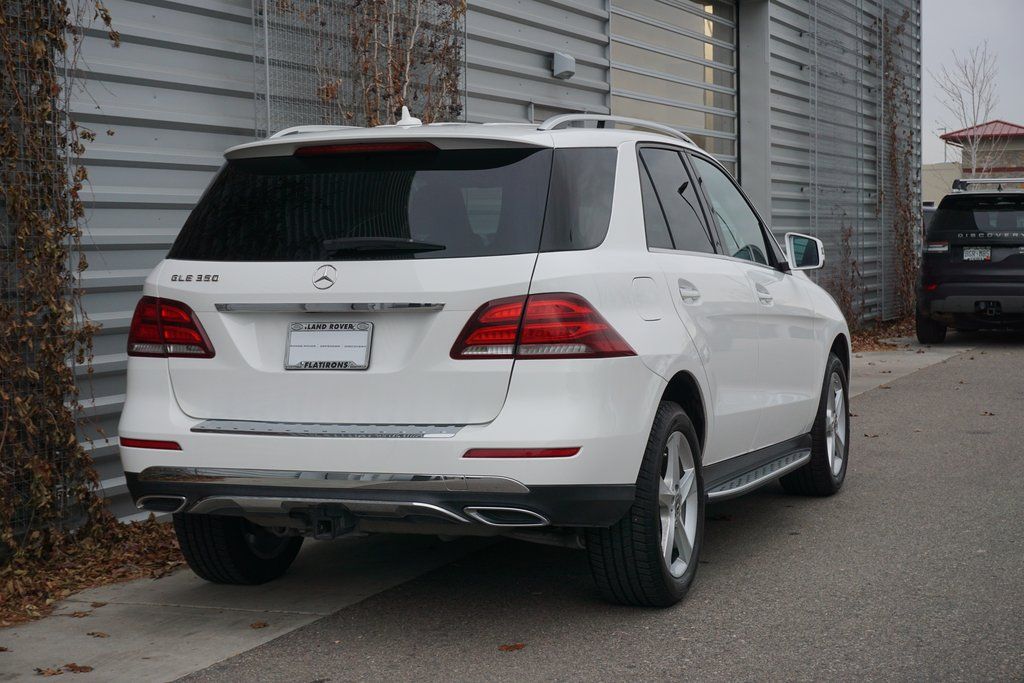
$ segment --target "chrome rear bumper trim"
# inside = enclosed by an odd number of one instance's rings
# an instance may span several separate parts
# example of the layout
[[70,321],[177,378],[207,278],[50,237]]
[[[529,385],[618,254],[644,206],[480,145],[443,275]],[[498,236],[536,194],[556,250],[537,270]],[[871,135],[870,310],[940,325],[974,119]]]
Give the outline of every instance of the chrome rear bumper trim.
[[372,516],[402,518],[410,516],[424,516],[440,518],[461,523],[470,523],[468,520],[453,512],[433,504],[411,501],[385,501],[307,498],[289,498],[254,496],[212,496],[201,500],[189,509],[189,513],[211,514],[237,510],[251,515],[268,514],[288,514],[292,508],[309,508],[319,506],[341,506],[357,516],[367,515]]
[[192,427],[190,431],[200,433],[223,433],[324,438],[449,438],[454,436],[466,425],[409,425],[387,424],[340,424],[211,419],[202,422]]
[[139,475],[139,481],[264,487],[277,486],[293,488],[382,490],[399,491],[442,491],[488,493],[528,493],[530,488],[513,479],[494,476],[383,473],[360,473],[317,471],[176,467],[157,466],[144,469]]
[[331,313],[342,312],[351,313],[366,312],[439,311],[444,308],[445,303],[395,302],[356,302],[352,303],[218,303],[214,306],[219,313]]

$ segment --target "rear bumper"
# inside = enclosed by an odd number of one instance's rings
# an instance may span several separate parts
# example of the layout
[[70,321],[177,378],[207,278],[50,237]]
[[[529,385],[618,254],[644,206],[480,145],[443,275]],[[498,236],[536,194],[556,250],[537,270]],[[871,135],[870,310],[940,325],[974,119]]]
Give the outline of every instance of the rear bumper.
[[[284,423],[202,420],[188,416],[177,406],[164,359],[129,358],[127,397],[119,429],[120,437],[177,442],[182,450],[161,450],[121,446],[121,457],[125,472],[141,473],[152,467],[206,468],[283,471],[380,473],[398,475],[509,478],[528,487],[634,485],[657,406],[666,381],[648,369],[638,357],[587,360],[523,362],[515,369],[502,412],[490,423],[458,425],[372,425]],[[578,454],[567,457],[465,458],[468,449],[579,448]]]
[[361,522],[430,524],[448,526],[453,534],[471,532],[472,527],[485,527],[492,531],[528,527],[610,527],[628,511],[634,499],[634,485],[564,485],[528,487],[512,479],[496,477],[461,477],[441,475],[402,475],[369,473],[312,472],[154,467],[135,473],[126,473],[128,488],[141,508],[161,512],[173,511],[246,516],[269,525],[294,526],[308,530],[316,528],[316,518],[348,519]]
[[998,283],[955,282],[939,284],[937,288],[928,292],[922,288],[918,288],[918,305],[923,314],[950,324],[963,324],[990,327],[1013,326],[1024,324],[1024,282]]

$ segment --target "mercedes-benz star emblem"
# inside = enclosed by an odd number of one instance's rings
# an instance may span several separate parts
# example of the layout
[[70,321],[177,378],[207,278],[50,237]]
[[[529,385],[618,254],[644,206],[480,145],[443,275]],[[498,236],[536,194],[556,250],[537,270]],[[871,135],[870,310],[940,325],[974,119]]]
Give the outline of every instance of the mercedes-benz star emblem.
[[336,282],[337,271],[335,267],[329,264],[325,264],[317,268],[312,279],[313,285],[318,289],[322,290],[330,288]]

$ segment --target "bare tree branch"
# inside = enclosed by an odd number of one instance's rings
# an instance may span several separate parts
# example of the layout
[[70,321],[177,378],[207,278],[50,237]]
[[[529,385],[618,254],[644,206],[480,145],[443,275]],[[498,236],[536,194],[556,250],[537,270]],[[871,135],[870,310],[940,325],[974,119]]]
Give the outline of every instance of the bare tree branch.
[[963,135],[961,162],[964,173],[970,175],[985,176],[1001,155],[1001,150],[990,148],[981,155],[981,144],[984,139],[978,132],[970,130],[991,120],[993,113],[999,102],[996,86],[998,71],[997,58],[985,41],[971,49],[965,54],[952,50],[952,65],[944,64],[937,74],[929,70],[929,74],[939,88],[938,100],[952,118],[952,125],[946,125],[955,130],[969,130]]

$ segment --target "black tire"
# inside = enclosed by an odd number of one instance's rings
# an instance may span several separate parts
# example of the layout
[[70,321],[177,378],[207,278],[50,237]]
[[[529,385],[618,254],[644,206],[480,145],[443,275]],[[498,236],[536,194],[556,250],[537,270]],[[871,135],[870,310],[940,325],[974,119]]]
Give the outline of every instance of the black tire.
[[[839,358],[830,353],[826,367],[818,410],[812,429],[811,459],[805,465],[781,478],[780,482],[787,493],[812,496],[829,496],[838,492],[844,483],[849,461],[850,421],[848,381],[845,370]],[[832,399],[833,378],[837,378],[842,390],[842,414],[838,416],[830,429],[829,420],[830,408],[829,403]],[[834,430],[838,431],[841,425],[845,438],[841,448],[837,447],[832,435]],[[841,453],[841,461],[837,469],[835,461],[830,455],[829,449],[830,441],[835,452]]]
[[918,310],[915,317],[916,327],[916,335],[920,344],[940,344],[944,342],[947,331],[947,326],[923,314]]
[[201,578],[216,583],[243,585],[261,584],[279,577],[285,573],[297,555],[303,540],[302,536],[278,536],[240,517],[180,513],[173,516],[174,526],[181,550],[190,568]]
[[[662,401],[656,413],[636,484],[635,500],[628,514],[610,528],[587,530],[586,541],[590,567],[597,587],[605,598],[616,603],[637,606],[668,607],[684,598],[695,577],[703,538],[706,497],[700,460],[700,446],[693,424],[679,405]],[[676,558],[676,571],[683,570],[680,576],[674,576],[663,554],[661,512],[659,505],[659,488],[666,469],[669,439],[675,433],[680,433],[688,447],[693,466],[693,485],[684,501],[684,510],[695,512],[689,519],[695,519],[690,556],[683,569],[678,550],[670,551]],[[673,441],[680,449],[685,443],[677,439]]]

